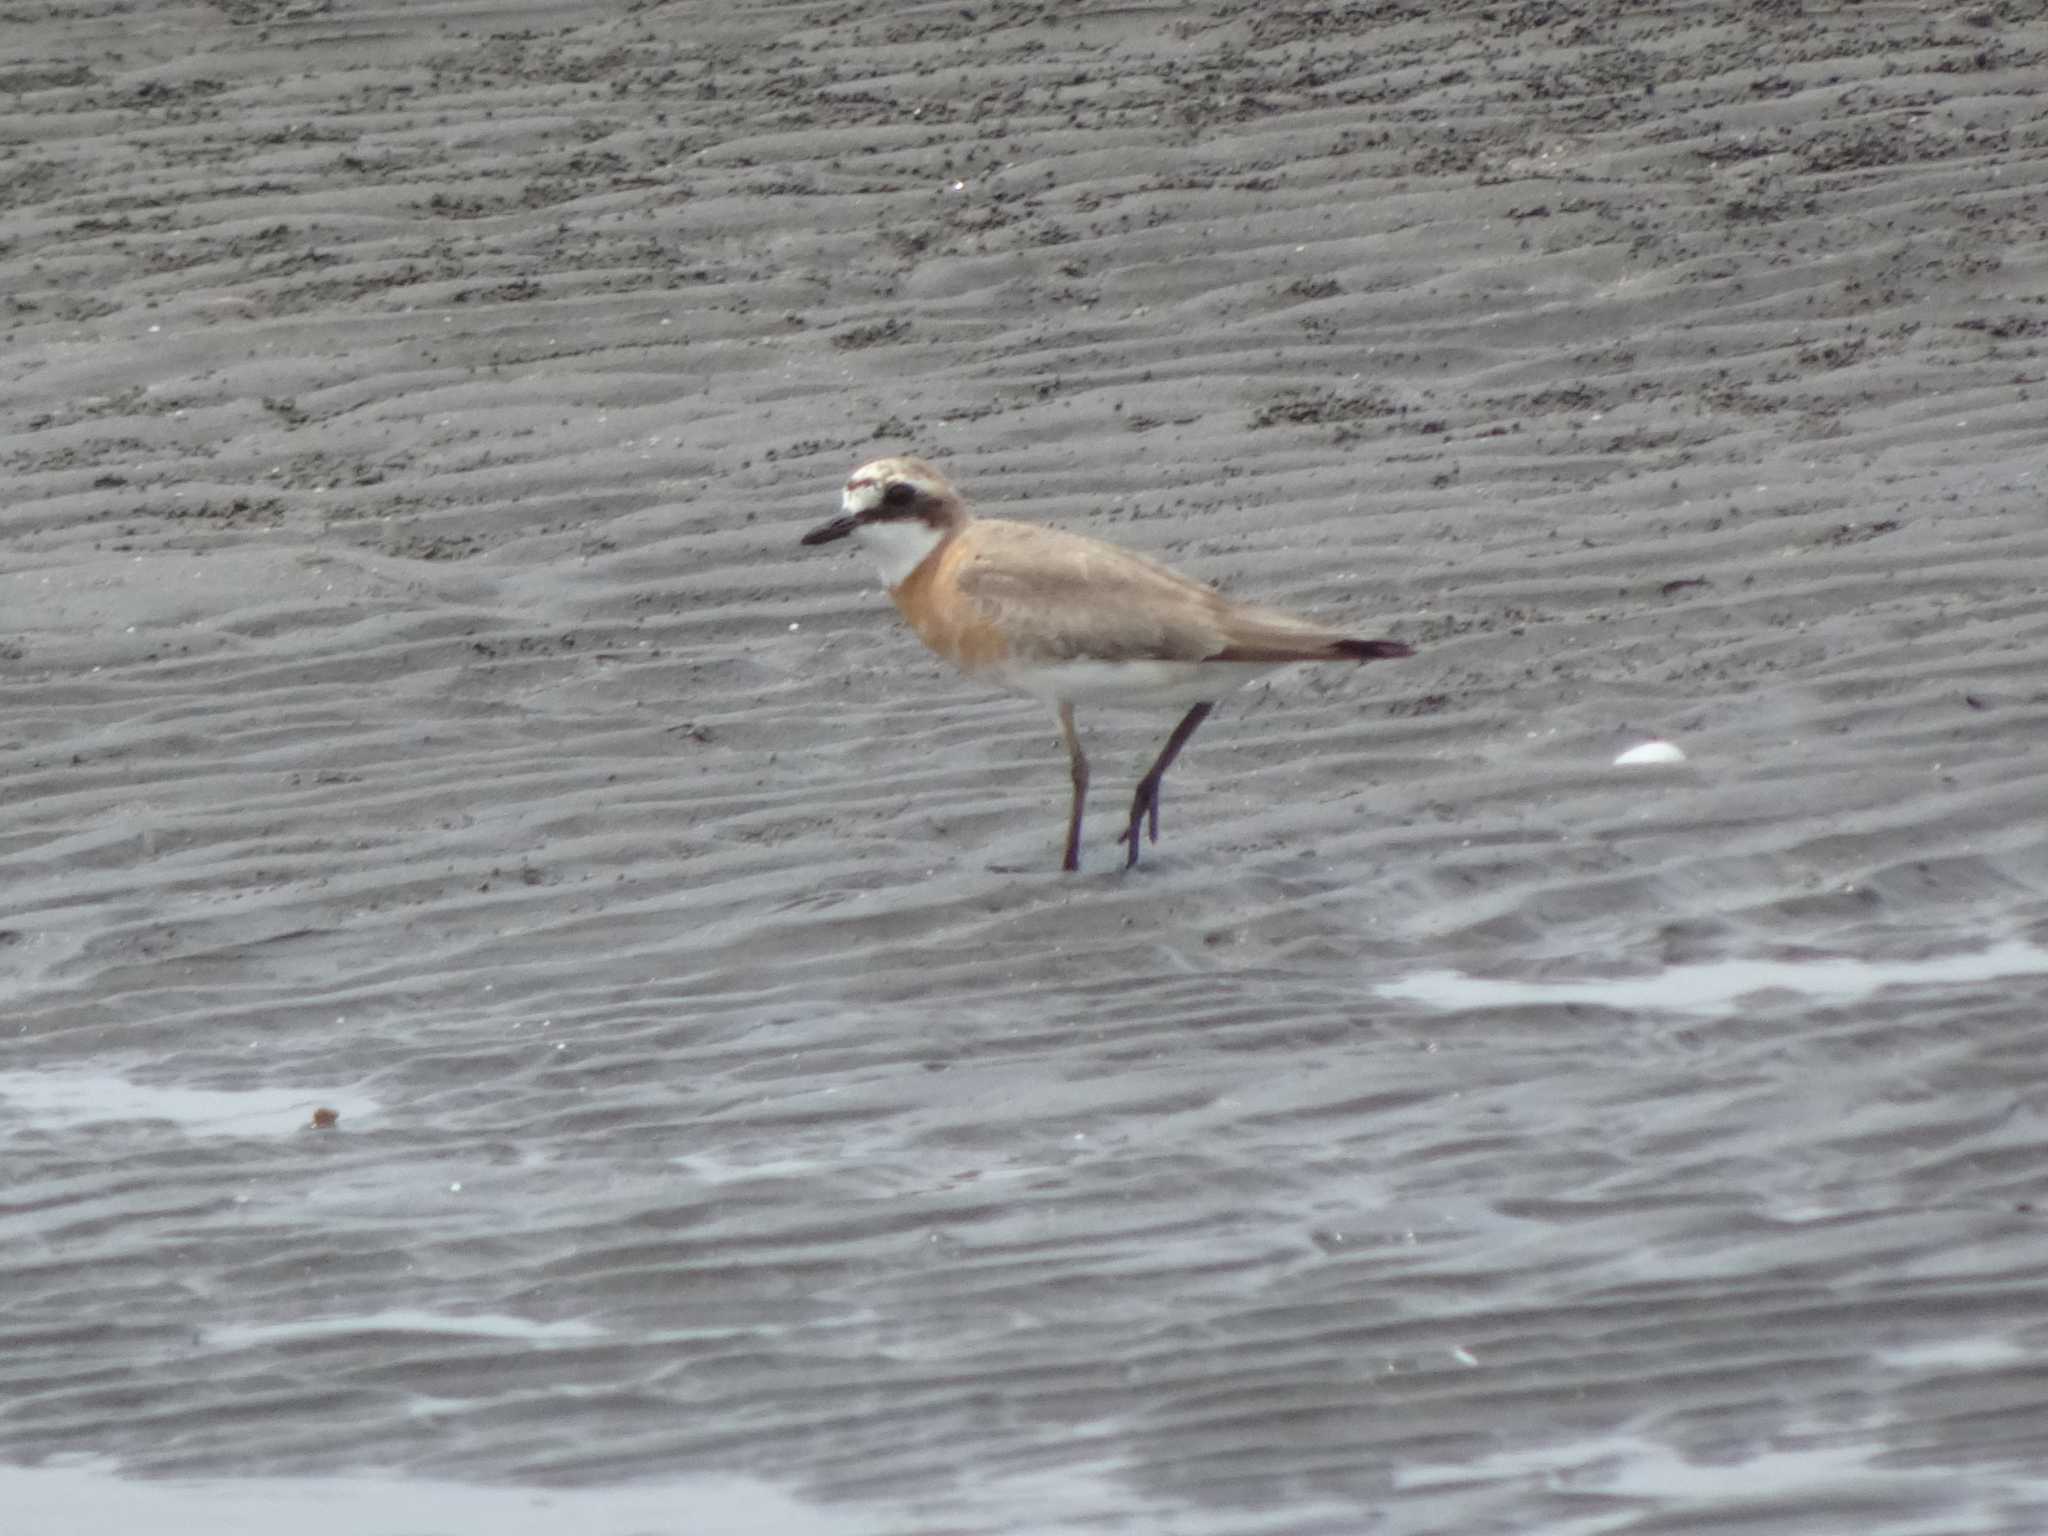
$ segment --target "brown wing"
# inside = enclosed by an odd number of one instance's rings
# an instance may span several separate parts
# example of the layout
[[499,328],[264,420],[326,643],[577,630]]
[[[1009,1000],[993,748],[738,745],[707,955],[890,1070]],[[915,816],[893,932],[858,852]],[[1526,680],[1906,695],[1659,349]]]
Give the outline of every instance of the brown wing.
[[1226,646],[1228,601],[1214,590],[1142,556],[1096,540],[1036,525],[986,519],[969,524],[955,577],[958,593],[989,621],[1043,656],[1083,656],[1106,660],[1205,660]]
[[1155,660],[1283,663],[1300,660],[1362,660],[1408,653],[1398,642],[1352,640],[1329,628],[1277,610],[1232,602],[1214,589],[1143,556],[1096,540],[1032,524],[984,519],[969,525],[957,568],[957,590],[990,622],[1048,656],[1084,656],[1108,660]]

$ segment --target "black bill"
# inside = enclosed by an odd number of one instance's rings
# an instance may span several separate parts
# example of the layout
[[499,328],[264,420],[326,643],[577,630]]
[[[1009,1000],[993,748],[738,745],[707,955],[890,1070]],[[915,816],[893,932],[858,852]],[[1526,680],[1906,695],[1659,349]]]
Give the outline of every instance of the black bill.
[[854,515],[844,515],[810,531],[801,537],[800,543],[807,546],[829,543],[850,535],[858,525],[859,519]]

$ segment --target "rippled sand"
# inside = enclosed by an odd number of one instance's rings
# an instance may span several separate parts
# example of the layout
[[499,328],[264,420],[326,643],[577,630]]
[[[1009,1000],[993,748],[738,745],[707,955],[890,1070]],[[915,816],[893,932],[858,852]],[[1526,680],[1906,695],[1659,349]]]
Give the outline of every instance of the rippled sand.
[[[1169,7],[224,3],[16,7],[0,85],[0,1496],[18,1536],[96,1528],[359,1531],[2022,1532],[2047,1528],[2048,509],[2044,509],[2048,42],[2027,8],[1494,5]],[[1098,790],[1086,873],[1060,877],[1066,765],[1047,717],[945,671],[900,628],[862,561],[796,547],[854,463],[896,449],[931,455],[986,509],[1116,538],[1249,595],[1415,644],[1413,661],[1282,675],[1224,703],[1168,780],[1162,842],[1125,876],[1113,815],[1172,718],[1084,713]],[[1657,738],[1683,765],[1613,766]]]

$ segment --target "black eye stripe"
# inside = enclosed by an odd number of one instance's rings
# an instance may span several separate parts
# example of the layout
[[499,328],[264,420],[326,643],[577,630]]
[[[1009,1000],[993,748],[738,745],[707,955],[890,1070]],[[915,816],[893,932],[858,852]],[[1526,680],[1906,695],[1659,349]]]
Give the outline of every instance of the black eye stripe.
[[883,494],[882,505],[894,509],[904,509],[913,504],[917,496],[916,488],[905,482],[898,481],[889,485]]

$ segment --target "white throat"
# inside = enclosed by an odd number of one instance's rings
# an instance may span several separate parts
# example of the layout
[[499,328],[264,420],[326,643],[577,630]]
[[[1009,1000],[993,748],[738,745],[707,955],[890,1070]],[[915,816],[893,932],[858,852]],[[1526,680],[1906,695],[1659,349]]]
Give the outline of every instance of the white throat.
[[874,561],[885,586],[892,589],[901,584],[945,537],[944,532],[933,528],[920,518],[862,523],[855,532]]

